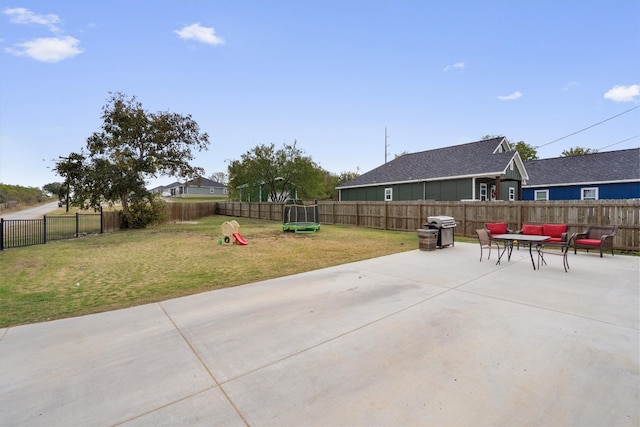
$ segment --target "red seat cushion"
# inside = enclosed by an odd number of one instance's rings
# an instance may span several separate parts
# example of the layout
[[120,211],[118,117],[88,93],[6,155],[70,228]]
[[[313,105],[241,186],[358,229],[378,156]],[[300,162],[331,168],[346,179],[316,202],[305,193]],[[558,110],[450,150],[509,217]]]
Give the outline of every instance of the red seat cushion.
[[577,245],[597,246],[600,246],[601,244],[601,240],[597,239],[577,239],[576,242]]
[[507,224],[506,222],[499,222],[497,223],[487,223],[486,226],[487,230],[493,235],[504,234],[508,233]]
[[546,236],[557,238],[561,238],[563,233],[566,233],[568,228],[567,224],[543,224],[543,230],[542,234]]
[[546,242],[549,243],[561,243],[563,242],[562,238],[558,237],[552,237]]
[[543,235],[543,226],[537,225],[524,224],[522,227],[522,234],[527,235]]

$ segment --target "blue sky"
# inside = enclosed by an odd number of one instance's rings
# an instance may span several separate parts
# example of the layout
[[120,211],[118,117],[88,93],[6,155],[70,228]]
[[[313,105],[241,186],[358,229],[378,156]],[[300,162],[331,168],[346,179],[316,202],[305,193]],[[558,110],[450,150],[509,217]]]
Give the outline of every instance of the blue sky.
[[[505,135],[511,142],[523,141],[538,148],[540,158],[559,157],[564,149],[580,146],[604,151],[640,147],[640,4],[637,0],[489,1],[224,0],[12,1],[0,0],[0,183],[38,187],[61,179],[52,172],[53,160],[85,147],[86,138],[101,127],[100,115],[111,91],[135,96],[149,112],[166,111],[191,115],[211,138],[210,150],[198,154],[194,164],[203,167],[208,175],[226,170],[228,164],[257,145],[294,143],[323,168],[334,173],[371,170],[385,162],[385,126],[387,130],[387,159],[401,152],[414,152],[475,141],[486,135]],[[171,176],[149,181],[151,185],[171,183]]]

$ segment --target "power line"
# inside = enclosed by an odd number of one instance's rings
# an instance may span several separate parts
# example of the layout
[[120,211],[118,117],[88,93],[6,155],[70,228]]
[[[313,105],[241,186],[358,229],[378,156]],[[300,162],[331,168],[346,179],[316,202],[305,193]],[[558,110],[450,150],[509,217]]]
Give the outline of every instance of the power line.
[[608,148],[612,146],[626,142],[632,139],[640,137],[640,134],[639,134],[614,143],[606,146],[601,148],[597,150],[599,151]]
[[620,116],[636,109],[640,108],[640,106],[635,106],[635,107],[613,116],[592,125],[572,133],[557,139],[536,147],[536,149],[544,147],[551,144],[567,138],[592,128]]

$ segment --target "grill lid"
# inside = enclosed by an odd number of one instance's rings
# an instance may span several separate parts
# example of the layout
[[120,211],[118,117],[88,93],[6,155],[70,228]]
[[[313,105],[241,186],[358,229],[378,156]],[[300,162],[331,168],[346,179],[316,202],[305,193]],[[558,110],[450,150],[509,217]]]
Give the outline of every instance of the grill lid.
[[449,216],[429,216],[427,220],[429,224],[434,225],[440,228],[451,228],[456,227],[456,223],[454,218]]

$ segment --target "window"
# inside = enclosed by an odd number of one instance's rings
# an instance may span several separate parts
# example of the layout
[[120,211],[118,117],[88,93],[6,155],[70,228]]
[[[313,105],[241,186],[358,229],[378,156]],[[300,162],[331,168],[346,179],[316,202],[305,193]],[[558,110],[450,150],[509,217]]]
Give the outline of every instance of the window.
[[515,188],[513,187],[509,187],[509,201],[514,201],[515,199]]
[[393,199],[392,192],[393,194],[393,189],[391,188],[385,188],[384,199],[386,201],[392,201]]
[[212,187],[210,187],[210,193],[213,194],[215,193],[215,189]]
[[224,195],[228,194],[228,192],[227,187],[224,187],[223,189],[223,193]]
[[481,183],[480,186],[480,200],[482,201],[486,201],[487,199],[487,184],[485,183]]
[[581,200],[598,200],[598,189],[597,187],[593,187],[591,188],[582,188],[581,191]]
[[549,200],[549,190],[535,190],[534,195],[534,200]]

